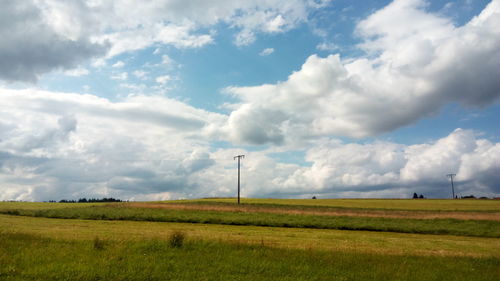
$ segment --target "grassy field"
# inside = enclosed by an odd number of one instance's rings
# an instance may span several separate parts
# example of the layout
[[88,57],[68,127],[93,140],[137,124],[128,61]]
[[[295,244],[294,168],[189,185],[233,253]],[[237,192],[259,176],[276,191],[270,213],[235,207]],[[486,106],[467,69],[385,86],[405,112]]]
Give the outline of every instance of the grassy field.
[[136,202],[123,204],[122,206],[142,208],[170,209],[181,210],[223,211],[230,212],[263,213],[309,215],[341,216],[364,217],[403,218],[432,219],[446,218],[480,220],[489,220],[500,221],[500,212],[490,211],[442,211],[420,210],[399,210],[383,209],[349,208],[342,208],[322,206],[289,205],[271,204],[251,204],[247,203],[238,205],[233,203],[216,202],[210,201],[178,202],[159,202],[155,203],[147,202],[148,203]]
[[[0,202],[0,211],[5,210],[34,210],[55,209],[74,208],[76,203],[60,203],[38,202],[12,202],[6,201],[8,202]],[[104,205],[107,203],[78,203],[78,207],[86,207]]]
[[[241,198],[242,205],[262,205],[271,206],[276,205],[289,207],[294,206],[325,207],[347,209],[366,209],[371,210],[376,209],[393,211],[398,210],[421,211],[432,211],[441,212],[445,211],[464,212],[470,211],[477,212],[500,212],[500,200],[478,200],[470,199],[458,200],[436,199],[415,200],[413,199],[318,199],[314,200],[308,199],[267,199]],[[75,203],[59,203],[37,202],[0,202],[0,210],[9,209],[48,209],[74,207]],[[236,205],[236,198],[208,198],[206,199],[184,200],[178,200],[151,202],[147,203],[161,203],[168,204],[191,203],[226,203]],[[78,206],[104,205],[108,203],[78,203]]]
[[[308,204],[313,200],[300,200],[252,199],[241,207],[224,199],[194,200],[147,203],[105,204],[101,203],[81,204],[0,202],[0,250],[0,280],[496,280],[500,273],[500,239],[497,234],[500,221],[487,219],[498,217],[498,200],[431,200],[417,209],[412,200],[382,200],[323,200],[317,205]],[[377,231],[358,231],[330,228],[332,222],[345,224],[377,226]],[[457,214],[466,212],[467,216],[460,215],[458,219],[407,219],[407,215]],[[182,247],[172,247],[169,242],[172,232],[180,232],[187,238]],[[166,222],[157,218],[190,218],[184,222]],[[421,234],[430,228],[445,229],[434,234]],[[379,225],[388,223],[397,228],[388,231]],[[337,210],[351,212],[352,216],[338,215]],[[376,212],[376,217],[364,217],[363,214]],[[439,210],[440,205],[448,205],[446,210]],[[73,219],[45,218],[60,216]],[[273,226],[260,226],[270,222],[274,222]],[[473,219],[480,214],[487,215],[478,219]],[[165,209],[157,206],[171,206]],[[193,219],[195,223],[186,222]]]
[[38,209],[20,209],[0,210],[3,214],[26,216],[54,218],[100,220],[122,220],[145,221],[191,223],[219,224],[230,225],[277,227],[353,230],[430,234],[440,234],[500,238],[500,221],[485,220],[435,219],[414,219],[402,218],[339,216],[325,216],[319,215],[255,212],[234,212],[211,210],[198,210],[170,209],[135,207],[129,204],[117,203],[105,205],[81,207],[77,204],[72,208]]
[[454,258],[357,254],[341,252],[303,251],[270,248],[263,246],[256,246],[225,244],[217,242],[189,241],[179,248],[175,248],[160,240],[147,240],[122,242],[93,240],[89,241],[71,241],[57,240],[22,234],[0,234],[0,261],[4,266],[0,268],[0,277],[4,280],[40,280],[42,276],[44,280],[494,280],[499,272],[497,260],[492,258]]
[[[355,209],[353,208],[366,209],[401,210],[445,211],[487,211],[500,212],[500,200],[467,200],[427,199],[423,200],[405,199],[317,199],[313,200],[309,199],[264,199],[242,198],[241,203],[246,204],[289,205],[312,206],[318,206]],[[185,202],[212,202],[235,203],[236,198],[208,198],[206,199],[166,201],[170,203]]]
[[463,258],[377,255],[339,252],[287,250],[256,246],[228,244],[217,242],[187,241],[180,247],[173,247],[161,240],[147,240],[122,242],[93,240],[89,241],[71,241],[57,240],[22,234],[0,234],[0,264],[0,279],[5,280],[495,280],[499,273],[497,258]]
[[65,219],[54,219],[0,215],[0,229],[8,230],[9,233],[24,233],[57,239],[70,240],[90,240],[97,236],[105,239],[121,241],[126,240],[159,239],[166,239],[171,231],[184,231],[190,239],[248,244],[290,249],[339,251],[394,255],[459,256],[482,257],[500,257],[500,246],[499,239],[445,235],[432,235],[380,232],[331,230],[325,229],[288,228],[202,224],[125,221],[120,221]]

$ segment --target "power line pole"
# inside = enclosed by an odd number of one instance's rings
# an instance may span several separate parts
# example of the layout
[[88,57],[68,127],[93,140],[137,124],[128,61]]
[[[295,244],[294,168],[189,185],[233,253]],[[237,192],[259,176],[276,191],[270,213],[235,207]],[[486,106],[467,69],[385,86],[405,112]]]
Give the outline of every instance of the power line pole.
[[234,161],[237,157],[238,161],[238,204],[240,204],[240,160],[246,156],[244,155],[237,155],[239,156],[235,156],[233,159]]
[[454,188],[453,177],[457,175],[455,174],[447,174],[447,177],[449,177],[451,181],[452,193],[452,197],[453,195],[452,199],[456,199],[455,198]]

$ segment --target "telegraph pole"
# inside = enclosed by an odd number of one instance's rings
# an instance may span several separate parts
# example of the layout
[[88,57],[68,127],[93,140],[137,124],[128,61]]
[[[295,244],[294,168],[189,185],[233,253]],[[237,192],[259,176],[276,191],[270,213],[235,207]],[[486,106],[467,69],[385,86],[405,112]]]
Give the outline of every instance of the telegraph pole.
[[239,156],[235,156],[233,159],[234,161],[237,157],[238,161],[238,204],[240,204],[240,160],[246,156],[244,155],[237,155]]
[[451,198],[455,199],[454,186],[453,181],[453,177],[457,175],[455,174],[447,174],[447,177],[450,177],[452,190],[452,195],[453,197]]

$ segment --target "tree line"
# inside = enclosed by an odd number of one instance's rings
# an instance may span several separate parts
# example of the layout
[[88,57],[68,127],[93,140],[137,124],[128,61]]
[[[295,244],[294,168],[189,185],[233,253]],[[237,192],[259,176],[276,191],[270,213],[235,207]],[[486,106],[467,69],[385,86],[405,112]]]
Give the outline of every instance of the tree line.
[[58,202],[61,203],[90,203],[109,202],[124,202],[120,199],[116,199],[111,197],[109,198],[104,198],[100,199],[92,198],[86,199],[88,198],[81,198],[77,200],[71,200],[63,199],[58,201],[54,200],[49,200],[49,202],[54,203]]

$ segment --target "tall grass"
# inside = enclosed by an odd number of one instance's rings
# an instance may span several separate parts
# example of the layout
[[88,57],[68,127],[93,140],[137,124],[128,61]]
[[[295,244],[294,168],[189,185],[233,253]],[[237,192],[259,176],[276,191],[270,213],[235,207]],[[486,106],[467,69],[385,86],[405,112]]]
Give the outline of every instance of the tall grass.
[[29,235],[0,233],[0,280],[196,280],[370,280],[470,280],[497,280],[500,273],[500,260],[496,258],[425,257],[366,254],[353,254],[341,252],[333,252],[275,249],[259,246],[235,245],[215,242],[187,241],[182,248],[171,248],[166,241],[157,240],[110,242],[102,249],[95,249],[92,241],[69,241],[48,239]]
[[500,237],[500,221],[442,219],[426,219],[373,218],[311,215],[298,215],[266,213],[223,212],[213,211],[179,210],[174,210],[143,208],[133,208],[110,206],[90,206],[92,207],[39,210],[5,210],[0,212],[5,214],[40,217],[76,219],[109,220],[123,220],[194,223],[240,225],[305,228],[378,231],[429,234],[440,234],[485,237]]

